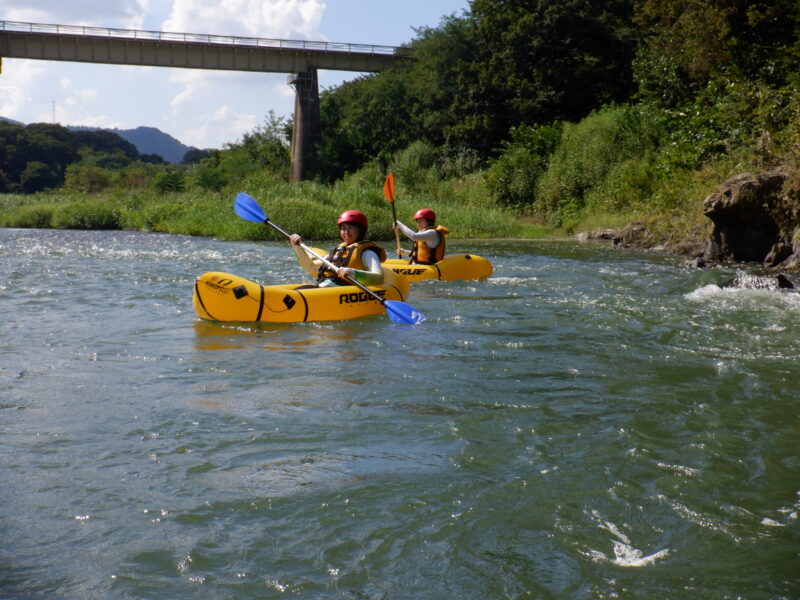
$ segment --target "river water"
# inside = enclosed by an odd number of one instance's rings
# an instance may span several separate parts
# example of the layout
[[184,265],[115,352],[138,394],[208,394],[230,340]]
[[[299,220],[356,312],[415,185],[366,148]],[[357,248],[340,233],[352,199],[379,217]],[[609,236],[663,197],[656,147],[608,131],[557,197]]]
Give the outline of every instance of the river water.
[[203,271],[224,270],[266,283],[298,282],[304,277],[287,244],[241,243],[146,233],[0,229],[0,450],[0,595],[3,599],[390,598],[394,599],[515,598],[560,599],[665,598],[795,599],[800,597],[800,409],[800,293],[718,288],[735,270],[691,270],[679,258],[569,242],[454,242],[452,250],[478,253],[494,263],[495,274],[485,281],[416,283],[407,302],[427,314],[428,321],[411,327],[380,316],[346,322],[275,325],[222,324],[197,321],[191,309],[192,280]]

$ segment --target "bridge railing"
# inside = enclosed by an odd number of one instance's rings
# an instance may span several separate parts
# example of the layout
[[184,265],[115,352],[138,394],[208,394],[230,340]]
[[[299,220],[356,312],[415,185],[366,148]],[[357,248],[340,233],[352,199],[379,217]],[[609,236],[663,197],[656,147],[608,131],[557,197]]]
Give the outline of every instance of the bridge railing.
[[115,38],[145,40],[212,44],[296,50],[328,51],[348,53],[392,55],[401,55],[409,53],[407,48],[381,45],[341,43],[304,40],[288,40],[265,38],[151,31],[99,27],[33,23],[9,21],[0,21],[0,31],[5,31]]

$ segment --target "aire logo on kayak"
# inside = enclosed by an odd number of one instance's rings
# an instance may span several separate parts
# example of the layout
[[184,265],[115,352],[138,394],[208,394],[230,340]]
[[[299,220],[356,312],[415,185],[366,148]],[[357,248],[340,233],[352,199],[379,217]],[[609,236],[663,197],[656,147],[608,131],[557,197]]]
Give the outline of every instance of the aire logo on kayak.
[[393,268],[392,270],[397,273],[403,275],[419,275],[425,272],[425,269],[419,268],[415,269],[405,268]]
[[[363,291],[361,292],[355,292],[340,294],[339,299],[339,304],[353,304],[368,301],[375,301],[376,299],[371,295]],[[376,290],[374,293],[382,297],[385,295],[385,290]]]
[[227,293],[228,291],[227,287],[233,283],[233,279],[223,278],[214,278],[210,281],[205,282],[207,286],[217,291]]

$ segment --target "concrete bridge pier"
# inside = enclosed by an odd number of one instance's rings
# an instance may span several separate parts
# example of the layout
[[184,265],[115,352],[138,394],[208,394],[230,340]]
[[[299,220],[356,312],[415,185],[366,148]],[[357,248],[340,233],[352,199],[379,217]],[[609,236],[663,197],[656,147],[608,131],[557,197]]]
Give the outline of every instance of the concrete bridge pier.
[[295,90],[295,102],[293,131],[291,147],[291,181],[304,181],[315,156],[315,144],[321,140],[319,93],[317,71],[316,67],[308,67],[307,71],[292,73],[288,78],[288,82]]

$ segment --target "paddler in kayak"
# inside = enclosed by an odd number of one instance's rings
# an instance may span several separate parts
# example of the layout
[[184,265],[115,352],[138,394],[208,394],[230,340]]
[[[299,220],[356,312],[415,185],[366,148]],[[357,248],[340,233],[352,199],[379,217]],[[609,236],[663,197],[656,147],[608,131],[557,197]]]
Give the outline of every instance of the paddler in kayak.
[[347,210],[340,215],[337,222],[342,243],[331,250],[326,259],[338,267],[335,271],[311,259],[300,245],[302,238],[297,234],[291,234],[290,241],[301,265],[306,271],[317,278],[317,287],[353,285],[344,278],[348,277],[364,285],[380,285],[384,278],[381,263],[386,260],[386,254],[383,248],[371,241],[365,239],[368,223],[366,216],[358,210]]
[[399,221],[394,222],[393,228],[398,229],[408,238],[413,241],[413,250],[398,249],[398,254],[408,254],[412,263],[417,264],[434,264],[442,260],[445,255],[445,237],[450,231],[444,226],[435,224],[436,216],[435,212],[427,207],[417,210],[413,217],[418,227],[417,233]]

